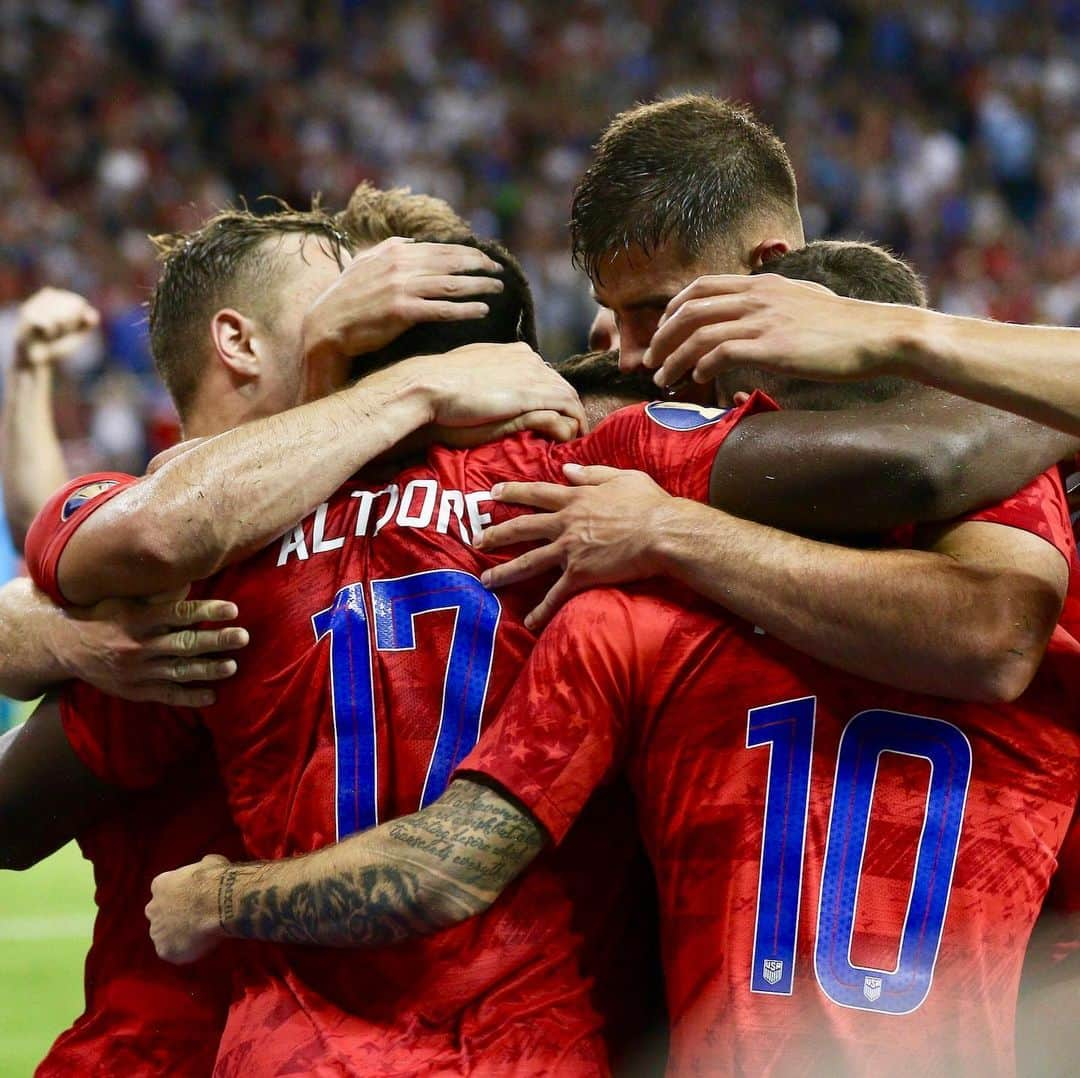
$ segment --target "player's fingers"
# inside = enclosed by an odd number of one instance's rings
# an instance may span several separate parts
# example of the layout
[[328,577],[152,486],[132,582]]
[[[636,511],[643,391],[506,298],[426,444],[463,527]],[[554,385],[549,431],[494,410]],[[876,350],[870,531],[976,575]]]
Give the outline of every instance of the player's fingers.
[[556,510],[565,507],[573,497],[572,491],[567,486],[543,482],[508,482],[496,484],[491,491],[493,500],[505,503],[519,504],[547,510]]
[[723,342],[700,358],[696,363],[691,373],[693,381],[703,384],[716,377],[728,368],[758,365],[765,356],[756,339],[739,338]]
[[246,646],[250,639],[248,631],[240,627],[232,627],[222,630],[197,630],[192,628],[176,633],[165,634],[145,642],[144,649],[147,654],[153,657],[170,657],[191,658],[238,650]]
[[198,437],[181,442],[161,452],[151,459],[146,468],[146,476],[152,475],[170,461],[196,447],[206,441],[207,437]]
[[561,442],[572,440],[580,433],[579,420],[559,413],[553,410],[538,410],[529,412],[510,421],[512,433],[528,430],[544,435],[553,440]]
[[151,681],[110,691],[124,699],[135,702],[150,702],[163,704],[174,707],[202,708],[212,706],[216,700],[216,694],[209,689],[181,684],[169,681]]
[[234,676],[238,667],[236,661],[231,659],[191,659],[176,657],[156,659],[149,664],[146,672],[154,681],[170,681],[180,684],[219,681]]
[[404,257],[410,264],[419,268],[429,266],[439,273],[448,274],[479,272],[500,274],[504,269],[500,264],[477,248],[458,244],[418,242],[399,253],[399,257]]
[[530,579],[561,565],[562,552],[555,543],[527,552],[504,564],[493,567],[482,574],[481,580],[485,587],[494,590]]
[[713,363],[717,372],[727,365],[723,352],[718,350],[720,346],[736,338],[757,332],[738,320],[699,327],[686,338],[684,342],[665,355],[654,380],[657,385],[663,387],[674,384],[694,370],[701,359],[716,348],[719,359]]
[[724,295],[735,295],[751,290],[754,286],[755,278],[747,275],[735,274],[707,275],[697,278],[678,293],[668,302],[659,324],[663,325],[681,308],[687,303],[707,296]]
[[553,539],[561,533],[562,524],[555,513],[523,515],[485,529],[476,537],[474,545],[480,549],[493,550],[522,543]]
[[643,365],[651,369],[659,368],[669,356],[693,334],[705,326],[717,325],[735,320],[748,312],[744,296],[707,297],[689,301],[680,308],[664,323],[657,328],[643,357]]
[[583,588],[573,582],[569,574],[564,573],[548,592],[542,602],[525,618],[525,625],[530,631],[538,632],[552,619],[562,605],[575,594]]
[[568,463],[563,466],[563,470],[569,482],[575,486],[598,485],[611,481],[627,474],[624,470],[605,466],[584,466],[574,463]]
[[145,633],[155,635],[164,630],[195,625],[205,622],[221,622],[235,620],[239,612],[237,607],[234,603],[222,600],[208,599],[210,600],[186,600],[179,602],[153,605],[135,613],[133,620],[137,631],[141,629]]
[[414,295],[426,299],[440,299],[500,293],[505,289],[502,280],[490,277],[460,274],[459,275],[424,276],[416,278],[410,289]]
[[407,307],[403,306],[403,316],[406,321],[413,324],[423,322],[454,322],[480,319],[486,317],[490,309],[486,303],[475,301],[464,301],[416,299],[407,302]]

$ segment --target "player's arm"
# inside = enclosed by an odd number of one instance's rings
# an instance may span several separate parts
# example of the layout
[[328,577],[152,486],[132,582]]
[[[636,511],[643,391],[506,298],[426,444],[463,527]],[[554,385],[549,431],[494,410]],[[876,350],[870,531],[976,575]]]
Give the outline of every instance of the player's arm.
[[983,505],[1003,500],[1038,474],[1080,449],[1075,437],[1051,430],[1023,418],[935,390],[921,388],[903,399],[849,410],[822,412],[786,411],[750,416],[735,429],[715,456],[713,503],[733,514],[788,530],[838,536],[884,531],[914,521],[939,521],[955,518]]
[[100,506],[69,538],[58,564],[58,589],[70,603],[89,604],[107,597],[147,596],[167,592],[209,575],[263,547],[337,490],[356,471],[428,423],[460,428],[506,422],[511,429],[523,413],[541,411],[541,426],[569,438],[585,420],[574,391],[524,344],[468,346],[439,357],[419,357],[371,376],[334,395],[204,441]]
[[673,577],[794,647],[826,663],[890,685],[960,699],[1011,700],[1020,694],[1034,675],[1058,617],[1068,582],[1068,562],[1051,542],[1014,527],[978,522],[950,526],[927,538],[926,550],[858,550],[815,541],[736,517],[689,500],[673,498],[642,473],[567,467],[572,488],[545,484],[506,484],[497,497],[547,510],[548,514],[518,517],[487,531],[481,543],[486,548],[545,538],[549,543],[488,571],[482,579],[497,588],[561,566],[564,573],[528,621],[535,629],[571,594],[588,587],[662,575]]
[[305,856],[282,861],[233,864],[215,856],[155,879],[147,912],[159,956],[174,962],[193,961],[224,937],[342,947],[378,947],[448,927],[484,911],[544,847],[545,834],[530,814],[494,788],[466,779],[456,779],[436,802],[418,813],[395,820]]
[[[337,946],[378,946],[445,927],[484,911],[548,842],[559,844],[596,788],[615,770],[623,752],[633,688],[646,680],[639,670],[654,670],[669,623],[663,615],[636,617],[628,597],[594,591],[571,602],[541,639],[496,720],[462,764],[446,792],[429,807],[310,854],[284,861],[235,866],[215,857],[156,878],[147,912],[159,956],[180,962],[194,960],[225,936]],[[535,717],[541,705],[550,722],[538,729]]]
[[79,349],[99,323],[99,314],[83,297],[68,291],[45,287],[25,301],[18,310],[13,363],[5,383],[3,414],[3,475],[4,507],[13,541],[21,551],[31,522],[51,493],[68,479],[53,412],[53,384],[56,365]]
[[658,384],[669,385],[692,371],[696,380],[705,381],[731,367],[762,367],[804,377],[843,381],[897,374],[984,402],[1080,437],[1080,329],[1006,324],[939,313],[925,309],[842,298],[824,289],[770,274],[755,276],[713,276],[700,278],[672,300],[643,362],[657,371]]
[[188,601],[176,598],[146,604],[133,601],[110,600],[88,609],[60,609],[23,577],[0,587],[0,693],[13,699],[32,700],[65,681],[76,679],[88,682],[107,694],[129,699],[202,707],[214,699],[210,683],[232,675],[237,665],[225,654],[246,646],[248,635],[242,627],[215,628],[206,623],[229,621],[238,616],[234,604],[215,600]]
[[0,739],[0,868],[20,870],[31,867],[64,845],[118,799],[118,792],[98,780],[73,751],[63,730],[56,702],[44,701],[26,722]]

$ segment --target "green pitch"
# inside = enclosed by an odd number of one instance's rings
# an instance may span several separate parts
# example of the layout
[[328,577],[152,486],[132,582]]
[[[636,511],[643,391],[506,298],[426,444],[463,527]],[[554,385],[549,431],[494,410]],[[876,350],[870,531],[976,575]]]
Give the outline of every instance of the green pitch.
[[91,867],[83,859],[73,842],[46,861],[24,873],[0,872],[0,1074],[8,1078],[27,1078],[55,1038],[83,1009],[83,961],[90,942],[93,918],[93,887]]

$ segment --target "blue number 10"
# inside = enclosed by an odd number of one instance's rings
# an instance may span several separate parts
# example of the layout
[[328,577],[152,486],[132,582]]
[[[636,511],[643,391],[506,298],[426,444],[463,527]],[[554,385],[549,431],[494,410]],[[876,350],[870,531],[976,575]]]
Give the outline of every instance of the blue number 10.
[[[467,755],[478,739],[501,608],[499,600],[472,575],[458,570],[433,570],[400,578],[372,581],[371,591],[375,645],[379,652],[409,650],[416,648],[415,619],[424,614],[446,610],[455,610],[454,632],[447,664],[438,730],[420,801],[421,809],[442,794],[456,765]],[[338,839],[378,823],[377,784],[377,738],[373,685],[371,639],[363,583],[356,583],[339,590],[332,605],[311,618],[317,642],[330,635],[331,682],[337,768],[336,818]]]
[[[896,1014],[908,1013],[921,1005],[929,992],[947,910],[971,770],[971,746],[958,728],[942,720],[884,710],[867,710],[853,717],[842,732],[837,758],[817,924],[814,963],[817,982],[831,1001],[846,1007]],[[792,992],[813,745],[816,698],[809,697],[750,710],[746,746],[770,745],[751,986],[753,992],[788,995]],[[879,760],[884,752],[926,759],[931,768],[924,823],[917,851],[909,905],[904,922],[896,968],[890,971],[856,966],[849,960],[857,899]]]

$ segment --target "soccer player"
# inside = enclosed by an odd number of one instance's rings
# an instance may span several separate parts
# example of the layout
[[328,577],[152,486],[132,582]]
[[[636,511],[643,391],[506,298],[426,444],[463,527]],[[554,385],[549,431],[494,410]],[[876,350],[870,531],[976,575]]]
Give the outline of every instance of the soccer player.
[[[305,540],[305,545],[301,546],[297,541],[297,545],[291,550],[287,553],[296,553],[297,559],[302,558],[302,554],[300,552],[302,549],[306,554],[308,551],[306,544],[306,538]],[[315,533],[313,531],[309,533],[312,537],[312,544],[315,545],[314,541],[314,537]],[[293,541],[296,542],[298,537],[294,534],[292,537]],[[78,586],[86,586],[85,581],[80,582]],[[94,507],[97,509],[100,511],[100,507]],[[323,536],[324,539],[326,534],[324,531]],[[325,551],[320,551],[318,552],[322,553]]]
[[[380,837],[347,844],[340,849],[283,865],[260,865],[251,871],[261,882],[248,893],[249,868],[240,868],[238,878],[221,861],[196,867],[197,885],[190,869],[159,882],[159,889],[179,894],[182,912],[197,919],[197,927],[189,930],[197,942],[187,944],[170,940],[166,929],[158,944],[179,947],[177,953],[196,954],[202,942],[218,933],[218,883],[224,878],[242,889],[228,906],[234,915],[228,930],[260,938],[362,944],[383,938],[377,932],[392,924],[394,933],[428,931],[476,909],[477,887],[493,894],[497,889],[485,871],[505,883],[511,877],[461,855],[466,847],[492,853],[482,840],[491,825],[474,817],[481,809],[476,792],[463,790],[445,806],[455,822],[448,824],[436,810],[383,830]],[[887,296],[906,286],[900,297],[918,299],[913,276],[899,263],[873,248],[826,245],[837,270],[861,275],[858,287],[869,289],[877,283],[878,295]],[[414,865],[396,864],[387,875],[409,881],[400,891],[402,903],[390,903],[385,920],[372,910],[361,883],[367,867],[375,864],[374,878],[380,878],[379,856],[397,857],[406,847],[445,861],[441,882],[446,883],[446,867],[461,862],[460,873],[451,868],[447,887],[423,873],[433,862],[424,862],[418,875]],[[1046,520],[1032,513],[1027,499],[1019,498],[1014,507],[997,510],[992,520],[1030,529],[1046,526]],[[557,744],[567,721],[572,730],[583,724],[559,713],[553,723],[534,706],[535,740],[546,746],[548,737]],[[519,845],[502,852],[509,871],[530,858],[529,843],[514,829]],[[832,264],[820,250],[790,255],[792,265],[813,268]],[[417,838],[425,834],[461,839],[461,849]],[[602,366],[603,357],[587,357],[578,367]],[[502,743],[508,761],[519,759],[519,750]],[[182,893],[189,880],[195,888],[194,899]],[[165,919],[170,915],[164,896],[154,901],[166,906]],[[700,530],[709,522],[698,520]]]
[[[555,478],[560,462],[553,444],[522,438],[468,454],[440,451],[386,483],[366,484],[359,479],[251,563],[218,575],[212,589],[244,606],[251,635],[245,687],[243,674],[203,713],[246,846],[273,857],[304,849],[407,810],[442,791],[453,763],[475,742],[486,702],[505,694],[532,640],[522,624],[522,606],[535,596],[502,602],[483,590],[476,576],[487,562],[470,543],[486,522],[485,500],[492,481],[532,471]],[[221,1066],[249,1065],[255,1051],[267,1066],[334,1041],[335,1024],[312,1018],[328,1013],[309,986],[349,1008],[364,1022],[341,1048],[353,1061],[389,1051],[404,1064],[424,1058],[452,1065],[466,1045],[491,1063],[521,1055],[521,1068],[592,1073],[605,1068],[599,1024],[580,971],[577,937],[569,929],[577,869],[570,855],[537,877],[479,939],[381,954],[362,984],[338,956],[300,954],[256,968],[227,1031]],[[85,764],[120,786],[153,786],[168,764],[186,755],[202,735],[177,716],[140,717],[138,737],[131,719],[102,701],[68,700],[64,729]],[[650,449],[676,489],[705,498],[713,455],[704,448],[719,443],[738,415],[717,412],[691,431],[671,431],[640,410],[619,425],[589,441],[605,459],[648,461]],[[86,523],[105,510],[110,492],[57,527],[58,505],[46,510],[35,529],[30,559],[38,576],[60,598],[79,582],[93,530]],[[512,336],[529,320],[509,280],[490,332]],[[195,242],[179,245],[164,284],[200,253]],[[432,1029],[406,1036],[409,1014],[426,1013]],[[291,1013],[293,1019],[272,1032],[261,1028],[259,1016]],[[272,670],[265,709],[257,704],[258,670]],[[616,884],[622,872],[623,851],[612,848],[607,881]],[[587,916],[608,922],[618,910],[600,908],[594,887]],[[498,986],[510,997],[491,1013],[479,1004]],[[630,457],[624,444],[647,446]]]
[[657,334],[642,359],[645,366],[656,371],[656,383],[663,387],[691,374],[701,383],[733,368],[758,367],[807,378],[846,381],[889,372],[1002,408],[1080,437],[1080,328],[1010,325],[923,310],[890,310],[830,295],[825,292],[763,277],[703,276],[673,298],[665,311]]
[[[231,982],[227,957],[179,976],[152,954],[141,913],[151,880],[159,871],[210,849],[240,851],[209,752],[198,754],[178,776],[151,793],[118,800],[74,796],[61,777],[74,758],[52,707],[48,707],[5,745],[0,822],[6,867],[26,867],[78,833],[85,854],[99,867],[99,916],[87,969],[87,1010],[72,1029],[62,1036],[39,1071],[45,1076],[103,1067],[121,1073],[207,1073],[214,1060]],[[313,235],[307,260],[296,259],[297,273],[309,276],[308,293],[313,296],[339,275],[336,259],[325,278],[312,252],[320,240],[331,246],[338,238],[327,219],[290,219],[249,235],[250,247],[288,242],[291,235]],[[196,633],[176,668],[168,658],[155,658],[157,677],[202,678],[233,663],[190,661],[202,651],[220,652],[237,644],[237,630]],[[250,376],[232,394],[219,394],[213,405],[225,426],[257,410],[275,411],[281,379]],[[15,657],[26,667],[18,676],[60,680],[70,676],[71,668],[41,671],[42,638],[16,639],[13,631],[4,674],[12,678]],[[104,477],[100,484],[77,484],[63,496],[60,515],[69,517],[90,500],[113,489],[116,477]],[[215,617],[236,617],[233,604],[206,601],[181,604],[185,625]],[[162,604],[142,612],[126,611],[133,633],[150,631],[163,614]],[[29,819],[14,806],[39,804],[50,789],[52,812]],[[297,302],[300,284],[293,275],[280,282]],[[180,639],[149,641],[163,657]],[[108,642],[89,633],[92,622],[81,622],[88,644]],[[204,414],[200,433],[214,433],[212,415]],[[489,380],[507,391],[510,382],[496,372]],[[373,390],[372,404],[384,405],[388,397]],[[162,691],[156,685],[137,694],[144,699]],[[33,597],[23,596],[35,611],[29,620],[36,625],[38,615]],[[365,390],[354,393],[356,404],[363,406]],[[195,698],[207,702],[204,688]],[[24,631],[28,619],[16,618]],[[349,450],[344,438],[338,452]],[[60,655],[69,664],[76,656]]]
[[[197,865],[182,907],[206,937],[255,935],[297,901],[309,912],[288,937],[357,945],[380,932],[427,932],[486,909],[548,839],[557,844],[593,791],[621,771],[631,776],[639,821],[658,879],[675,1073],[902,1074],[914,1066],[928,1073],[1010,1074],[1016,989],[1026,944],[1075,803],[1080,747],[1057,665],[1080,660],[1074,641],[1057,640],[1032,688],[1015,705],[963,704],[902,693],[827,669],[698,600],[676,601],[670,589],[622,594],[599,590],[573,599],[547,630],[490,735],[435,806],[305,859],[274,865]],[[398,871],[409,885],[381,902],[368,899],[355,881]]]
[[[599,140],[592,162],[573,193],[571,235],[575,262],[589,273],[597,300],[613,312],[620,335],[620,359],[628,369],[638,366],[670,301],[700,276],[747,273],[804,244],[794,172],[782,142],[746,110],[705,94],[689,94],[634,107],[614,118]],[[848,421],[846,416],[757,417],[740,429],[725,447],[725,458],[738,464],[739,476],[754,476],[757,483],[732,495],[724,507],[739,515],[796,530],[806,528],[834,536],[852,532],[854,520],[877,517],[870,529],[883,529],[905,522],[888,511],[916,473],[924,496],[918,519],[949,519],[979,506],[959,490],[973,481],[992,494],[981,503],[1003,500],[1034,475],[1077,451],[1077,441],[1007,414],[923,388],[907,398],[883,403],[871,415],[894,453],[920,462],[916,469],[898,464],[889,486],[858,473],[828,451],[809,452],[780,472],[771,459],[770,441],[783,429],[784,440],[822,438],[820,431]],[[777,478],[814,477],[818,467],[831,473],[848,496],[834,507],[820,503],[816,522],[808,524],[782,514],[794,499],[774,497]],[[730,403],[703,388],[705,403]],[[643,162],[648,162],[649,185],[638,183]],[[983,454],[988,440],[997,442],[996,452]],[[743,377],[732,388],[753,388]]]

